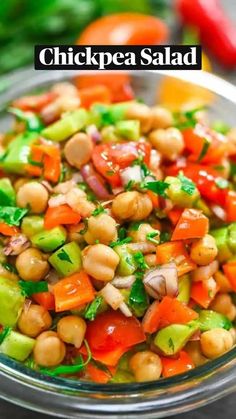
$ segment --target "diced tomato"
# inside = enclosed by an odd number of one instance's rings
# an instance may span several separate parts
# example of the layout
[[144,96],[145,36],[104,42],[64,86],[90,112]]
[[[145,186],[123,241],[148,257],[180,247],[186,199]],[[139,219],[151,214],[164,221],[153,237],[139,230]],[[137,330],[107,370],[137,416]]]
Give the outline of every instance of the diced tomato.
[[114,367],[110,367],[107,371],[103,370],[94,364],[90,362],[87,366],[86,369],[86,374],[88,374],[90,379],[94,382],[103,384],[107,383],[115,372],[115,368]]
[[208,126],[199,123],[193,128],[189,128],[183,131],[183,136],[185,144],[186,150],[191,153],[188,157],[189,160],[195,161],[200,161],[204,164],[219,164],[223,158],[235,152],[236,148],[225,136],[210,129]]
[[49,104],[51,101],[55,99],[55,94],[51,92],[47,92],[38,95],[26,96],[24,96],[20,98],[15,100],[12,104],[12,106],[20,109],[24,111],[27,111],[40,112],[42,108]]
[[111,102],[111,93],[107,86],[97,84],[96,86],[92,86],[84,88],[79,90],[79,95],[82,107],[89,108],[94,102],[101,103],[110,104]]
[[219,286],[213,278],[209,278],[209,279],[204,281],[194,282],[192,283],[191,292],[191,298],[198,304],[205,309],[209,307],[210,304],[219,290]]
[[125,168],[129,166],[136,159],[141,155],[142,155],[145,163],[148,165],[150,158],[151,147],[149,143],[143,142],[131,142],[123,143],[112,145],[107,144],[99,145],[95,146],[93,151],[92,158],[94,165],[98,172],[103,175],[112,186],[113,187],[117,187],[121,185],[120,170]]
[[226,199],[226,207],[225,205],[227,221],[229,222],[233,222],[236,221],[236,192],[234,191],[229,191],[227,196]]
[[145,333],[153,333],[162,328],[167,326],[171,324],[185,324],[189,322],[198,318],[198,314],[184,303],[181,302],[174,298],[168,297],[170,296],[165,296],[160,303],[156,301],[151,305],[145,315],[142,323]]
[[207,217],[199,210],[193,209],[185,209],[181,215],[175,228],[170,241],[202,238],[208,232],[209,228],[209,221]]
[[[93,359],[102,363],[110,367],[116,367],[119,361],[123,354],[127,352],[130,348],[125,347],[118,345],[113,349],[109,350],[99,350],[99,351],[90,347],[92,354]],[[85,346],[82,346],[79,350],[80,354],[87,355],[87,351]]]
[[0,225],[0,234],[7,236],[13,236],[19,234],[19,228],[15,227],[16,226],[11,226],[3,222],[1,222]]
[[168,217],[173,225],[175,226],[178,222],[183,211],[183,209],[177,208],[173,208],[173,209],[169,211],[167,215],[168,215]]
[[115,349],[117,346],[125,348],[130,347],[138,343],[145,341],[145,335],[142,329],[140,322],[134,317],[126,317],[120,312],[108,311],[98,315],[95,320],[88,323],[87,328],[86,334],[85,338],[87,339],[88,343],[92,350],[103,351],[109,351]]
[[179,355],[177,359],[173,358],[161,357],[162,367],[162,376],[166,378],[169,377],[186,372],[194,368],[195,366],[192,359],[191,358],[188,353],[184,351],[180,351]]
[[225,206],[226,200],[228,193],[228,189],[222,189],[218,187],[216,181],[219,176],[218,172],[210,167],[202,165],[191,163],[187,163],[186,160],[179,160],[176,164],[170,166],[166,169],[166,173],[171,176],[176,176],[181,171],[183,171],[184,175],[192,180],[196,185],[202,197],[218,205]]

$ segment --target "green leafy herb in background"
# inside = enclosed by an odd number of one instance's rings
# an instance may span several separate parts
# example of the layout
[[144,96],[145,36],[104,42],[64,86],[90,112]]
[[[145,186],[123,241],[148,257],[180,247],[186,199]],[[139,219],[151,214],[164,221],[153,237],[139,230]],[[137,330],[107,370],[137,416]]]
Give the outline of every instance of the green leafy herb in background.
[[38,1],[28,0],[2,0],[0,8],[0,73],[4,73],[33,62],[33,48],[35,44],[66,44],[73,43],[85,27],[93,20],[107,14],[131,11],[142,13],[153,14],[164,19],[169,18],[171,10],[171,0],[134,0],[130,3],[125,0],[42,0]]
[[28,210],[29,209],[24,209],[16,207],[6,207],[0,206],[0,222],[4,222],[9,225],[18,226],[20,225],[20,222],[23,217],[27,214]]
[[45,281],[34,282],[32,281],[26,281],[20,280],[19,283],[23,295],[29,297],[33,294],[37,293],[46,292],[48,291],[48,283]]

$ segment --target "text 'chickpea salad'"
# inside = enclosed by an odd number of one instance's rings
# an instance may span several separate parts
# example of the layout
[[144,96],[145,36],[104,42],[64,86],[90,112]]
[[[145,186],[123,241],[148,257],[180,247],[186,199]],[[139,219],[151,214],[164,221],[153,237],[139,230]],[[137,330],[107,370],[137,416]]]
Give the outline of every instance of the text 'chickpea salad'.
[[101,383],[125,383],[158,380],[188,371],[222,355],[235,346],[236,288],[236,131],[224,124],[209,122],[206,109],[190,109],[173,112],[161,106],[150,107],[134,97],[131,90],[120,93],[96,83],[80,88],[67,82],[56,84],[45,92],[16,99],[7,110],[14,118],[12,129],[0,135],[0,352],[43,374]]

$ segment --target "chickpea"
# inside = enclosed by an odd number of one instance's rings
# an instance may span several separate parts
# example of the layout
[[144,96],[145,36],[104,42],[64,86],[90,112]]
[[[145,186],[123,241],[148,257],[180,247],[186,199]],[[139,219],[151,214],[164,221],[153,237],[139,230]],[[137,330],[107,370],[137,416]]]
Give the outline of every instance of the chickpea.
[[18,321],[18,327],[21,332],[26,335],[30,337],[37,337],[41,333],[49,329],[52,323],[52,319],[48,311],[44,307],[35,304],[31,304],[27,310],[23,310]]
[[212,302],[210,306],[211,309],[226,316],[232,321],[235,319],[236,315],[236,308],[232,302],[232,300],[229,294],[223,293],[218,293]]
[[218,251],[214,237],[208,234],[207,233],[204,237],[198,240],[192,244],[191,249],[190,256],[191,258],[196,264],[201,265],[207,265],[211,263],[216,258]]
[[151,109],[152,117],[152,129],[157,129],[159,128],[164,129],[169,127],[172,126],[173,122],[173,120],[172,113],[167,109],[163,107],[159,106],[156,106]]
[[159,379],[161,375],[162,369],[162,365],[160,357],[152,351],[147,350],[145,351],[139,352],[132,356],[129,363],[130,368],[134,374],[135,378],[138,382],[151,381]]
[[84,242],[84,235],[80,232],[83,231],[85,227],[85,224],[83,223],[79,223],[78,225],[74,225],[68,226],[68,241],[74,241],[78,243],[80,243]]
[[94,278],[98,280],[104,281],[104,282],[112,280],[115,274],[115,270],[119,262],[119,257],[117,253],[111,248],[103,244],[95,244],[97,245],[92,245],[85,248],[82,253],[82,258],[84,270],[90,275]]
[[84,233],[84,238],[88,244],[94,244],[98,239],[101,244],[108,244],[112,241],[117,241],[117,236],[116,221],[112,217],[105,213],[101,213],[100,215],[94,216],[89,217],[88,222],[88,228],[85,234]]
[[85,192],[78,188],[72,188],[66,195],[66,200],[69,206],[76,211],[84,218],[89,217],[94,210],[95,206],[92,202],[88,201],[87,196]]
[[144,256],[145,262],[149,265],[147,266],[152,267],[156,266],[156,254],[148,254]]
[[230,332],[222,328],[216,328],[202,333],[200,341],[201,348],[202,352],[207,358],[214,359],[218,357],[228,351],[233,347],[233,338]]
[[152,237],[157,240],[158,240],[160,235],[160,232],[154,229],[151,225],[146,223],[141,223],[143,224],[140,224],[137,230],[131,230],[128,235],[132,238],[134,242],[141,242],[150,243],[150,242],[147,238],[147,234],[150,233],[155,233],[156,231],[156,236]]
[[27,281],[32,281],[36,282],[41,280],[45,277],[49,270],[49,264],[44,258],[43,254],[37,249],[33,248],[28,248],[19,255],[17,256],[16,261],[16,267],[20,277]]
[[41,112],[41,116],[43,120],[46,124],[50,124],[51,123],[60,117],[60,115],[66,112],[71,111],[77,109],[80,105],[80,101],[79,97],[74,96],[70,95],[63,95],[65,96],[60,96],[52,102],[43,108]]
[[80,348],[83,342],[86,330],[86,323],[83,318],[74,315],[70,315],[60,319],[57,325],[57,331],[58,335],[63,342],[74,345],[76,348]]
[[4,277],[4,278],[17,281],[18,279],[18,277],[15,273],[8,270],[0,263],[0,277]]
[[236,342],[236,329],[235,328],[231,328],[229,331],[233,339],[233,344],[235,344]]
[[22,208],[26,208],[29,206],[32,213],[43,213],[47,207],[48,199],[49,198],[47,189],[41,184],[39,182],[33,181],[25,184],[20,187],[17,193],[16,199],[17,201],[17,205]]
[[150,214],[153,208],[151,199],[149,198],[147,194],[142,194],[136,191],[130,191],[122,193],[115,197],[112,203],[112,211],[114,216],[119,219],[128,220],[126,219],[137,221],[147,218]]
[[52,92],[54,93],[58,96],[78,96],[78,91],[76,87],[76,86],[71,83],[67,82],[63,82],[59,83],[56,83],[52,88]]
[[66,348],[64,343],[60,339],[57,333],[52,331],[47,331],[42,333],[37,337],[35,346],[33,351],[34,359],[37,364],[41,366],[47,367],[51,367],[59,365],[63,360],[65,356],[66,352]]
[[220,288],[220,292],[225,293],[232,292],[232,287],[229,281],[225,275],[220,271],[216,271],[214,275],[214,278],[217,284]]
[[134,103],[131,103],[127,110],[125,115],[126,119],[137,120],[140,122],[141,131],[142,133],[146,133],[150,131],[152,124],[152,113],[150,108],[146,105],[141,103],[137,103],[133,102]]
[[25,178],[21,177],[23,178],[19,178],[14,182],[14,186],[15,192],[19,192],[18,191],[20,188],[22,186],[28,183],[29,183],[29,179]]
[[186,352],[188,353],[193,361],[193,362],[196,367],[202,365],[208,361],[208,359],[202,355],[201,351],[200,342],[198,341],[189,341],[185,347]]
[[151,132],[149,136],[149,140],[156,150],[158,151],[166,158],[173,161],[181,154],[184,148],[184,142],[183,137],[181,131],[176,128],[172,127],[165,129],[158,129]]
[[91,158],[93,147],[93,143],[90,137],[86,134],[81,132],[76,134],[69,139],[66,144],[64,150],[65,157],[67,161],[70,165],[75,167],[79,170],[84,164],[88,163]]

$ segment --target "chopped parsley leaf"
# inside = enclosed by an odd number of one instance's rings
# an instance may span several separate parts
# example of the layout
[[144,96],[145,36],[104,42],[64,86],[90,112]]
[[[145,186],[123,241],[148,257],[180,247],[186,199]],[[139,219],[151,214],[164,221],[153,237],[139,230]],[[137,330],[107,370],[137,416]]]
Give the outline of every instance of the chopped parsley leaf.
[[133,186],[134,188],[135,182],[134,180],[129,180],[129,181],[124,187],[125,191],[129,191],[132,190]]
[[205,138],[204,137],[204,141],[202,149],[198,158],[197,161],[200,162],[205,156],[206,155],[210,145],[211,145],[211,141],[209,139]]
[[37,293],[46,292],[48,291],[48,283],[45,281],[34,282],[32,281],[26,281],[20,280],[19,283],[23,295],[29,297],[33,294]]
[[92,212],[92,216],[98,216],[100,214],[105,212],[105,211],[104,207],[100,205],[101,206],[99,206]]
[[181,171],[178,176],[178,178],[181,182],[181,190],[188,194],[188,195],[192,196],[194,193],[196,189],[196,187],[192,180],[183,175],[183,174]]
[[62,250],[57,254],[57,256],[60,260],[68,262],[68,263],[72,263],[72,262],[69,256],[64,249],[60,249]]
[[98,313],[98,311],[101,306],[103,302],[103,297],[101,296],[96,296],[94,300],[88,305],[85,311],[84,317],[88,320],[93,321]]
[[0,333],[0,343],[1,345],[4,340],[8,335],[11,331],[13,329],[10,327],[4,327],[2,331]]
[[227,180],[228,179],[226,179],[219,177],[220,178],[216,178],[215,182],[217,186],[221,189],[225,189],[228,188],[229,184]]
[[170,337],[168,341],[168,345],[169,347],[173,352],[174,354],[175,348],[174,343],[171,337]]
[[152,182],[144,182],[141,184],[141,188],[150,190],[155,193],[162,197],[166,198],[167,196],[165,192],[169,185],[167,182],[161,181],[154,181]]
[[151,242],[155,244],[159,244],[160,240],[159,241],[159,236],[160,232],[158,231],[154,231],[146,234],[146,239]]

